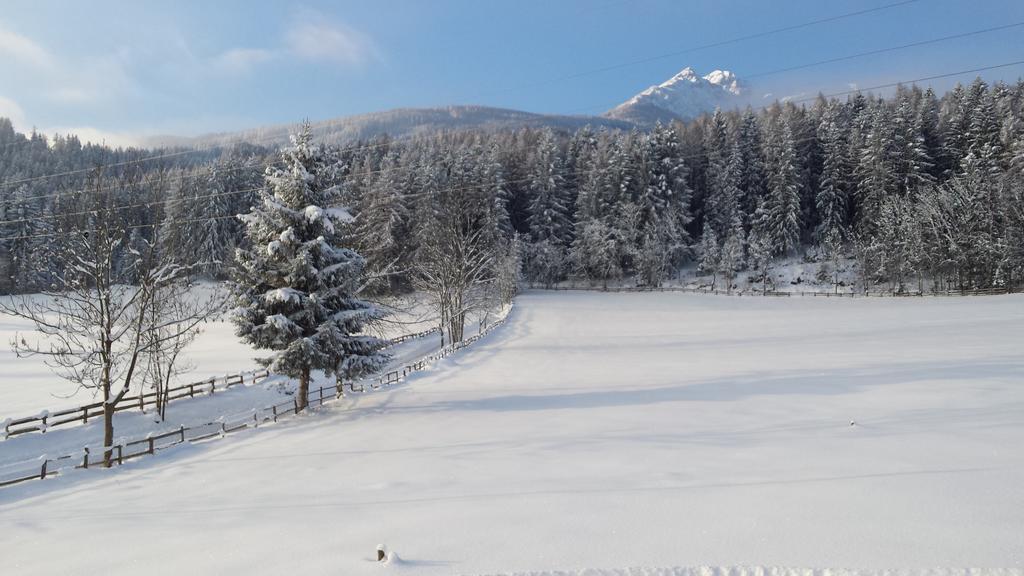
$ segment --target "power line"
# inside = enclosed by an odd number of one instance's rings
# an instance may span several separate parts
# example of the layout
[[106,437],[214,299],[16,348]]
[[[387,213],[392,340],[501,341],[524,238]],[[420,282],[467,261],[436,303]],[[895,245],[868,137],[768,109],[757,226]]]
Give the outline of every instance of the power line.
[[[1024,64],[1024,59],[1001,64],[970,69],[906,80],[877,85],[864,88],[860,88],[820,95],[826,98],[831,98],[863,92],[895,87],[907,84],[914,84],[927,81],[969,74],[1015,66]],[[815,96],[787,101],[795,103],[816,100],[819,96]]]
[[931,39],[885,48],[839,57],[783,68],[752,74],[744,75],[744,78],[755,78],[808,68],[820,65],[827,64],[907,49],[957,39],[1024,26],[1024,21],[1015,23]]
[[491,92],[483,93],[479,96],[498,94],[524,89],[544,86],[560,82],[621,69],[651,62],[674,57],[693,52],[732,44],[805,28],[821,24],[890,9],[918,2],[920,0],[903,0],[898,2],[809,21],[750,34],[647,57],[561,76],[533,83]]

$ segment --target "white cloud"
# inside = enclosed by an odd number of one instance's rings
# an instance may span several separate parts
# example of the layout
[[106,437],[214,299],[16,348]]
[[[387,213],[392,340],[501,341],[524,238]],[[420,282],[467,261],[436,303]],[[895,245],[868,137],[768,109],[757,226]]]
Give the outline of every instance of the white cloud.
[[51,54],[44,48],[32,40],[22,35],[0,27],[0,53],[5,55],[25,64],[46,68],[52,68],[55,62]]
[[324,16],[314,12],[304,11],[296,17],[285,32],[285,43],[289,52],[298,57],[313,61],[327,61],[349,66],[360,66],[368,62],[379,59],[379,53],[370,38],[366,35],[341,22],[328,20]]
[[23,109],[14,100],[0,96],[0,117],[8,118],[11,121],[15,128],[22,131],[26,129],[25,124],[25,118]]
[[277,55],[274,51],[265,49],[255,48],[235,48],[226,51],[215,57],[212,61],[213,66],[219,70],[234,73],[245,73],[250,71],[258,65],[274,59]]

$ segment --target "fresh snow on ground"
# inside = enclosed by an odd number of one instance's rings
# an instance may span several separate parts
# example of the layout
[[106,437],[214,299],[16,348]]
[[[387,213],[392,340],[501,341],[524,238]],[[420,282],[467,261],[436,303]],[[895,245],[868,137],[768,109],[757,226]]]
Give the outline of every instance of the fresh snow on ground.
[[[889,574],[1020,574],[1024,560],[1024,296],[869,300],[738,298],[676,293],[528,292],[519,298],[508,324],[405,384],[219,441],[182,447],[111,470],[88,470],[0,490],[0,563],[10,574],[265,573],[342,574],[603,574],[711,576],[847,576]],[[373,561],[381,542],[400,560],[384,566]],[[781,570],[765,566],[843,567],[850,570]],[[1011,571],[927,570],[937,566]],[[672,566],[747,566],[752,568],[660,568]]]

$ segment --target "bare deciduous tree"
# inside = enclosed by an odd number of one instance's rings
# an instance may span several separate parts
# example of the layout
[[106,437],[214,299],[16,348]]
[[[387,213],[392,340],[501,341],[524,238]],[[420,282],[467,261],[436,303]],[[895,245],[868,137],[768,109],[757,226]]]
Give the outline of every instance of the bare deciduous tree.
[[71,213],[81,218],[66,218],[58,223],[47,253],[54,273],[42,294],[14,296],[0,301],[1,311],[27,320],[33,323],[39,338],[31,341],[20,333],[12,344],[18,357],[39,356],[60,376],[101,396],[104,409],[104,463],[109,467],[114,436],[113,417],[117,406],[137,380],[145,380],[153,365],[146,360],[167,359],[168,351],[180,346],[220,304],[213,300],[204,305],[173,306],[166,303],[182,302],[189,287],[190,268],[164,260],[153,241],[143,239],[125,219],[119,190],[131,184],[121,177],[113,186],[98,168],[91,178],[90,188],[72,198],[85,209]]

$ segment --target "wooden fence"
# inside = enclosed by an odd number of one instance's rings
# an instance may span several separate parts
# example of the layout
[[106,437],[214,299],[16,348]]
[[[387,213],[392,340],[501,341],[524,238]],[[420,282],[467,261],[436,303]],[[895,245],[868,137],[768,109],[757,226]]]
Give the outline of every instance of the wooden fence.
[[645,287],[641,286],[613,287],[566,285],[561,286],[541,287],[530,286],[532,289],[562,291],[637,292],[671,292],[739,296],[790,297],[794,296],[805,297],[859,298],[868,297],[913,297],[936,296],[971,296],[1008,294],[1016,292],[1011,288],[995,288],[964,290],[894,292],[890,291],[879,292],[849,291],[836,292],[808,291],[793,291],[729,290],[675,286]]
[[[45,410],[36,415],[0,421],[0,441],[21,434],[35,432],[44,433],[50,428],[74,424],[82,424],[103,415],[103,401],[56,411]],[[167,401],[215,394],[217,390],[223,390],[246,383],[255,384],[269,376],[269,372],[264,369],[227,375],[219,378],[215,377],[200,381],[173,387],[168,390]],[[123,397],[113,409],[117,412],[138,408],[142,412],[148,407],[156,407],[158,394],[154,391]],[[391,346],[435,333],[440,329],[436,328],[416,333],[403,335],[388,341]]]
[[[103,401],[52,412],[45,410],[34,416],[5,420],[0,423],[0,439],[32,432],[44,433],[51,428],[72,424],[83,424],[94,418],[103,417]],[[206,380],[171,387],[168,391],[167,401],[215,394],[217,390],[223,390],[249,382],[254,384],[269,376],[268,370],[256,370],[227,375],[219,378],[213,377]],[[144,410],[148,407],[156,406],[158,394],[154,391],[123,397],[114,408],[115,412],[134,409]]]
[[[222,417],[215,421],[191,426],[183,426],[156,434],[148,434],[145,438],[121,441],[113,446],[92,450],[87,446],[79,453],[54,457],[42,456],[35,460],[17,463],[17,471],[0,475],[0,487],[37,479],[44,479],[70,469],[85,469],[102,465],[108,452],[113,465],[119,465],[129,460],[148,455],[153,455],[162,450],[187,442],[194,442],[223,437],[229,434],[250,428],[255,428],[299,414],[300,410],[297,397],[280,403],[229,416]],[[476,342],[504,323],[510,314],[506,313],[502,318],[488,326],[479,333],[461,342],[446,346],[437,352],[399,369],[380,376],[370,385],[373,390],[398,384],[412,373],[425,369],[432,362],[446,357]],[[337,381],[333,384],[309,390],[307,409],[319,407],[343,397],[345,384]],[[349,382],[350,392],[366,392],[365,386]],[[436,329],[418,334],[422,336],[437,330]]]

